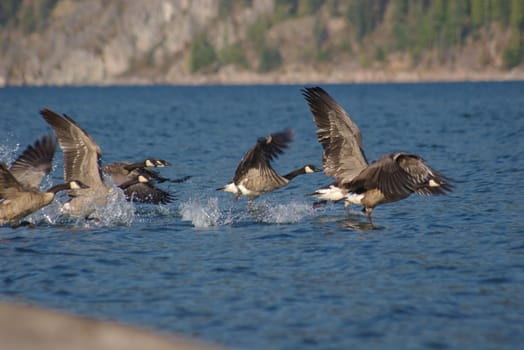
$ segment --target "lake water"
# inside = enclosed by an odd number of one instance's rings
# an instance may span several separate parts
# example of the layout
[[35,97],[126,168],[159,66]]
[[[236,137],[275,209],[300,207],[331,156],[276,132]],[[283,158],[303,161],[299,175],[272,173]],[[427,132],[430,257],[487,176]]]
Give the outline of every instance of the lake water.
[[[187,183],[162,186],[176,192],[177,201],[165,206],[136,206],[118,201],[111,203],[101,224],[69,223],[59,216],[57,203],[30,217],[36,228],[0,227],[0,299],[27,303],[188,336],[235,349],[449,349],[516,349],[524,343],[524,82],[500,83],[322,85],[349,112],[362,131],[367,158],[371,160],[390,152],[405,151],[422,155],[429,164],[455,180],[456,190],[448,196],[433,197],[413,196],[399,202],[378,207],[373,214],[375,229],[371,230],[366,218],[356,206],[348,212],[339,203],[312,210],[313,199],[304,195],[332,181],[322,173],[297,177],[289,186],[258,198],[250,211],[244,198],[235,202],[228,193],[214,191],[231,180],[239,160],[259,137],[291,126],[296,136],[288,151],[273,163],[282,174],[309,162],[321,166],[321,148],[316,139],[314,122],[298,86],[122,87],[0,88],[0,160],[11,162],[34,140],[51,131],[38,112],[44,106],[73,117],[98,143],[103,151],[103,161],[140,160],[150,156],[169,160],[173,165],[160,171],[170,177],[193,176]],[[54,169],[46,184],[62,182],[62,151],[56,153]]]

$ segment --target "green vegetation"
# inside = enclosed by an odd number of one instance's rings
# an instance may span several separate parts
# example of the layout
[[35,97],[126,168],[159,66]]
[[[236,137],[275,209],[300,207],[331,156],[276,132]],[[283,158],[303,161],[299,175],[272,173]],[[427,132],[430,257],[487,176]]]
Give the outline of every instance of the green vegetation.
[[218,14],[221,19],[223,19],[229,17],[234,12],[235,8],[240,8],[251,7],[253,2],[253,0],[219,0],[218,7]]
[[523,35],[524,27],[524,0],[511,0],[511,10],[509,18],[510,24],[512,29],[512,33],[509,44],[506,48],[503,54],[504,63],[507,68],[512,68],[524,62],[524,33]]
[[8,25],[18,26],[26,33],[33,32],[43,27],[54,8],[58,0],[21,1],[19,0],[0,0],[0,27]]
[[506,68],[510,69],[518,65],[524,61],[524,50],[522,40],[522,34],[515,30],[512,33],[509,44],[506,48],[503,53],[503,61]]
[[276,0],[275,3],[274,17],[276,18],[276,21],[280,21],[289,18],[311,15],[315,15],[320,8],[321,8],[325,1],[321,0]]
[[[368,67],[373,62],[385,62],[390,53],[397,51],[409,53],[416,64],[426,51],[436,49],[443,61],[449,49],[465,44],[468,38],[478,38],[478,34],[481,29],[494,24],[512,31],[511,37],[503,53],[504,64],[509,69],[524,62],[524,0],[325,0],[276,0],[272,16],[261,16],[248,30],[247,37],[249,43],[260,56],[259,72],[271,71],[283,63],[277,48],[268,47],[265,38],[268,31],[275,23],[304,16],[316,16],[313,31],[313,41],[308,52],[316,61],[327,61],[332,55],[352,51],[352,40],[348,39],[338,43],[330,42],[329,32],[325,24],[325,17],[320,16],[322,9],[332,17],[343,16],[350,29],[350,37],[363,48],[368,48],[365,53],[360,54],[360,63]],[[241,43],[234,47],[226,48],[219,55],[220,64],[237,64],[242,65],[245,59],[242,50],[246,43]],[[221,17],[231,13],[235,6],[252,6],[250,1],[221,0],[219,6]],[[380,31],[381,43],[375,43],[372,35]],[[479,57],[479,62],[488,58]]]
[[201,35],[193,41],[191,46],[190,55],[190,68],[192,72],[209,72],[217,60],[217,56],[215,51],[213,47],[209,42],[205,35]]
[[388,0],[376,0],[372,1],[362,0],[353,0],[347,10],[346,17],[348,21],[355,30],[356,39],[360,41],[367,35],[374,31],[377,26],[382,22]]
[[220,50],[218,54],[218,58],[221,65],[225,65],[232,64],[244,68],[248,68],[248,64],[242,47],[238,44],[232,44],[234,45],[227,46]]
[[269,16],[261,16],[247,29],[247,35],[248,39],[259,52],[263,48],[265,44],[265,37],[266,33],[272,25],[272,22]]
[[260,54],[260,63],[258,69],[259,72],[264,73],[274,70],[279,67],[282,63],[282,59],[278,48],[270,47],[264,47]]
[[21,1],[17,0],[4,0],[0,1],[0,26],[5,26],[11,19],[15,17],[19,8],[21,4]]
[[273,22],[271,18],[267,16],[260,16],[251,27],[248,28],[247,36],[249,41],[256,52],[258,53],[260,62],[259,61],[258,71],[262,73],[268,72],[274,70],[282,64],[282,59],[280,53],[277,48],[269,47],[266,43],[266,34],[269,29],[272,26]]
[[391,0],[393,29],[393,37],[391,50],[408,51],[416,58],[423,50],[435,48],[442,53],[452,46],[464,44],[467,38],[484,26],[496,23],[501,27],[511,28],[513,35],[509,45],[504,54],[507,67],[518,65],[523,62],[522,46],[524,23],[524,0],[438,0],[426,1],[404,0]]

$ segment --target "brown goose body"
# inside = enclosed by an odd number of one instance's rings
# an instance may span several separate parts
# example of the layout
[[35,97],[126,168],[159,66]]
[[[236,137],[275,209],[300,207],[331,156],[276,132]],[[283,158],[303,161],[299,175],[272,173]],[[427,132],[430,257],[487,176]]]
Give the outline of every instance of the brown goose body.
[[[8,223],[14,226],[22,219],[27,216],[50,204],[53,200],[57,192],[77,188],[84,188],[84,185],[77,181],[72,181],[68,183],[56,185],[43,192],[37,190],[25,188],[19,184],[15,184],[16,178],[9,179],[11,187],[8,188],[9,193],[7,195],[5,189],[0,190],[0,197],[4,198],[0,202],[0,225]],[[4,164],[0,164],[0,177],[9,176],[4,171],[8,171]],[[0,180],[3,184],[6,182]]]
[[317,134],[318,140],[323,147],[323,164],[325,173],[335,178],[335,183],[316,191],[313,195],[322,200],[343,200],[348,204],[355,204],[362,205],[371,222],[371,213],[376,206],[401,200],[414,193],[428,195],[440,195],[451,191],[453,187],[448,178],[427,165],[419,155],[404,153],[388,154],[369,165],[363,151],[361,132],[343,108],[326,92],[321,87],[305,88],[303,93],[308,103],[318,129]]
[[414,193],[425,195],[442,195],[452,190],[453,187],[445,176],[428,166],[420,156],[413,154],[403,153],[387,154],[371,164],[363,170],[353,180],[343,185],[347,192],[346,199],[352,203],[364,206],[365,210],[369,217],[374,208],[378,205],[397,201],[404,199]]
[[234,198],[237,199],[242,195],[247,197],[250,202],[264,193],[270,192],[285,186],[296,176],[317,171],[315,167],[311,165],[306,165],[283,176],[277,173],[271,166],[271,161],[276,158],[286,149],[293,138],[293,132],[290,128],[281,132],[274,133],[266,137],[259,138],[256,143],[243,157],[237,168],[232,182],[217,190],[234,193]]
[[43,178],[50,173],[56,145],[53,139],[49,136],[44,136],[42,139],[38,140],[32,145],[28,146],[19,158],[11,165],[9,170],[5,164],[0,163],[0,224],[11,223],[11,225],[16,226],[20,220],[51,203],[58,191],[85,186],[75,180],[70,183],[56,185],[43,192],[39,191],[40,184]]
[[50,192],[23,191],[16,194],[9,199],[5,199],[0,202],[0,226],[9,223],[14,226],[16,225],[18,221],[31,214],[48,205],[53,201],[55,194]]

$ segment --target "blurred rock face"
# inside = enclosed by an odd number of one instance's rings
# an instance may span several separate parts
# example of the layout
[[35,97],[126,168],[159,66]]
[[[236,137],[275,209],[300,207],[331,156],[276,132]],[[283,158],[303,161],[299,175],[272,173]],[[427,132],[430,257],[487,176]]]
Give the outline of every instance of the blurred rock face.
[[[303,9],[309,2],[298,2],[293,16],[288,15],[293,6],[273,0],[240,0],[236,1],[196,0],[74,0],[40,1],[26,0],[21,3],[16,20],[2,28],[0,23],[0,85],[135,84],[176,83],[184,84],[205,83],[305,83],[313,81],[337,82],[496,79],[524,79],[524,67],[505,71],[502,61],[504,50],[515,36],[509,29],[495,25],[485,25],[460,46],[447,48],[445,53],[432,49],[419,53],[415,61],[410,52],[387,52],[392,30],[390,15],[394,1],[388,2],[384,11],[382,24],[362,42],[355,38],[356,28],[348,20],[348,2],[324,2],[311,13]],[[25,15],[27,9],[34,9],[32,17]],[[205,62],[195,65],[201,58]],[[10,3],[17,3],[13,0],[4,0]],[[332,5],[340,6],[334,11]]]

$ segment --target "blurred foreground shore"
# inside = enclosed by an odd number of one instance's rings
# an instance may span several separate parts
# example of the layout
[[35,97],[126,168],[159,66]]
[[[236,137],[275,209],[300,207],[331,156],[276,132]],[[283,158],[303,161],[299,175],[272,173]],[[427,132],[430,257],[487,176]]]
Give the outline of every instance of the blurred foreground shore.
[[0,348],[12,350],[27,350],[31,349],[48,350],[116,350],[121,349],[132,350],[136,349],[161,350],[173,349],[182,350],[201,350],[218,349],[213,347],[198,342],[175,336],[165,335],[160,335],[150,331],[118,324],[113,322],[99,321],[89,318],[74,316],[58,312],[20,304],[0,303]]

